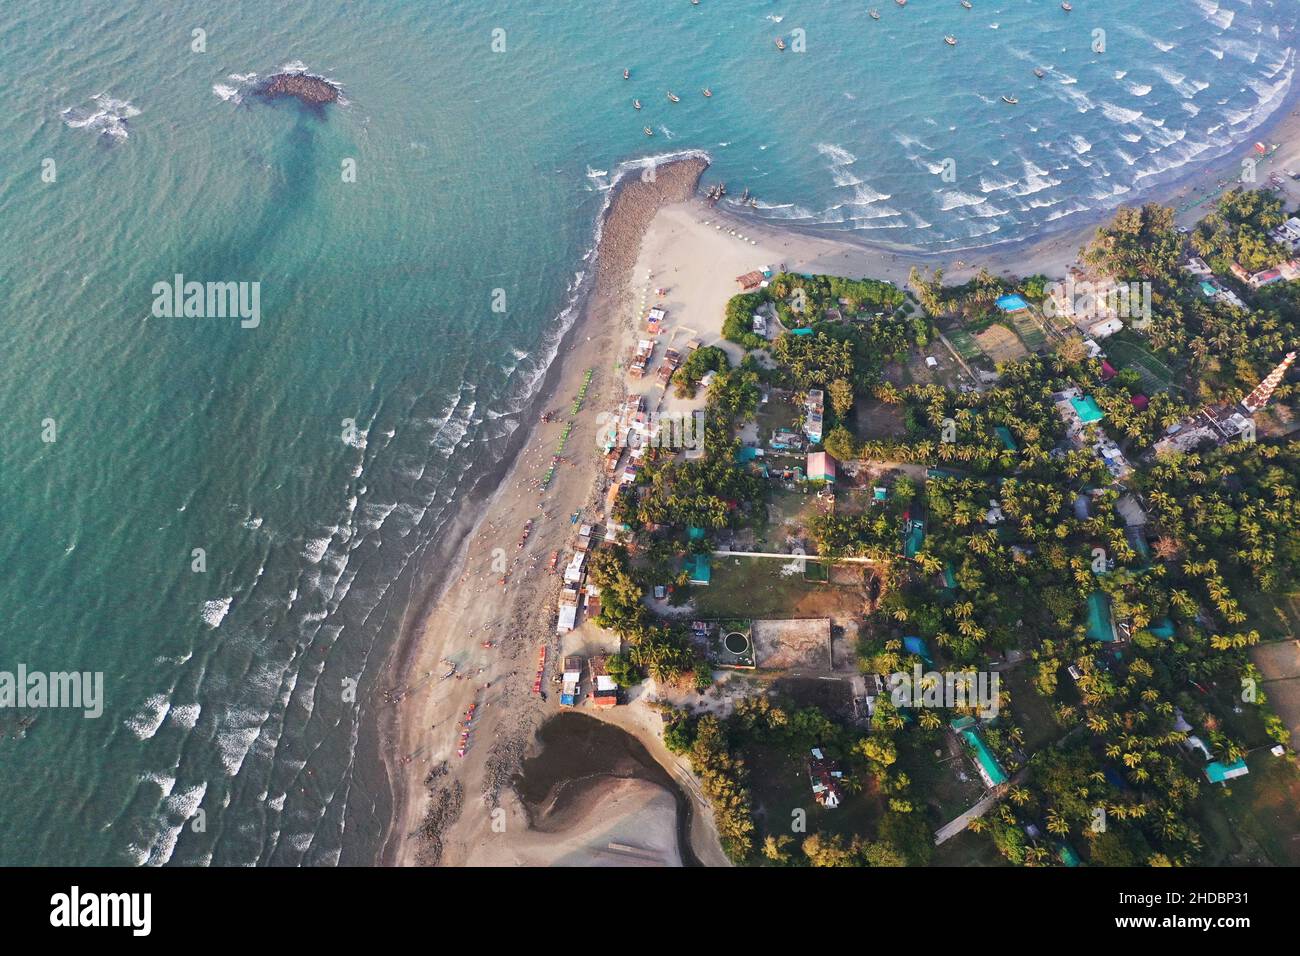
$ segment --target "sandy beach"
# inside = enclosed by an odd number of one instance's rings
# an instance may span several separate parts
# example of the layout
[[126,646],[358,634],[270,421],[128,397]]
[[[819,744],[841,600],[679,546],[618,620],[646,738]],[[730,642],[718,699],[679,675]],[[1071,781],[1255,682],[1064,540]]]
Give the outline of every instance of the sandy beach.
[[[488,504],[457,557],[455,575],[418,629],[395,656],[391,685],[408,689],[398,702],[386,707],[381,729],[397,807],[382,859],[397,864],[495,865],[526,851],[513,838],[525,826],[523,811],[510,785],[540,723],[559,710],[551,683],[558,647],[554,618],[560,579],[548,570],[552,551],[566,552],[574,530],[568,516],[577,509],[596,516],[603,488],[596,465],[596,413],[622,399],[624,382],[615,367],[623,344],[632,333],[631,273],[647,227],[659,207],[693,197],[704,161],[688,160],[659,167],[652,182],[630,174],[611,200],[604,221],[594,288],[583,312],[557,357],[562,366],[542,404],[556,411],[555,421],[536,424],[512,470]],[[663,813],[637,813],[638,800],[662,807],[638,785],[639,796],[618,784],[630,830],[620,830],[621,842],[649,847],[663,844]],[[572,857],[578,837],[532,833],[527,842],[528,861],[541,864]],[[570,417],[575,423],[553,481],[543,493],[538,487]],[[573,417],[569,408],[589,368],[595,372],[582,413]],[[532,691],[541,647],[546,646],[545,700]],[[467,713],[474,706],[464,757],[457,757]],[[604,832],[608,825],[583,824],[576,832]],[[526,546],[519,541],[527,521],[534,521]],[[456,663],[456,675],[442,680],[450,665]],[[600,813],[608,817],[611,806],[602,800]],[[659,743],[657,757],[671,759]]]
[[[556,411],[554,422],[535,424],[519,457],[465,539],[443,591],[394,655],[388,685],[406,692],[385,708],[380,727],[396,806],[382,861],[402,865],[679,865],[673,795],[645,780],[601,779],[593,782],[557,816],[533,827],[512,785],[542,723],[561,711],[552,682],[559,654],[616,650],[616,641],[587,621],[561,641],[554,631],[560,579],[549,568],[552,551],[567,561],[574,533],[569,514],[581,510],[583,521],[602,522],[609,481],[599,467],[596,414],[613,409],[630,390],[646,393],[651,408],[680,414],[704,402],[667,397],[652,373],[634,381],[623,375],[622,360],[641,335],[643,311],[654,303],[669,312],[660,347],[692,339],[726,348],[734,362],[741,353],[720,337],[724,305],[737,290],[735,276],[762,267],[887,279],[903,286],[913,265],[943,269],[948,280],[959,282],[984,267],[997,274],[1062,276],[1108,213],[1046,238],[945,255],[911,254],[784,230],[712,207],[695,193],[706,162],[688,158],[659,166],[652,182],[631,172],[615,189],[604,220],[593,291],[561,351],[542,406]],[[706,806],[685,764],[663,748],[657,715],[647,704],[655,689],[642,687],[629,705],[600,713],[579,709],[627,730],[681,785],[696,806],[690,836],[694,856],[705,865],[725,865]],[[1223,185],[1238,176],[1249,146],[1139,199],[1174,204],[1184,225],[1199,219]],[[1282,147],[1258,168],[1261,183],[1274,171],[1300,167],[1300,116],[1288,105],[1259,138]],[[554,480],[544,492],[538,487],[569,419],[575,423]],[[569,408],[589,368],[595,373],[582,412],[574,417]],[[532,690],[541,648],[547,650],[541,697]],[[1288,178],[1284,194],[1290,206],[1300,201],[1300,189]],[[519,540],[528,520],[534,522],[526,544]]]

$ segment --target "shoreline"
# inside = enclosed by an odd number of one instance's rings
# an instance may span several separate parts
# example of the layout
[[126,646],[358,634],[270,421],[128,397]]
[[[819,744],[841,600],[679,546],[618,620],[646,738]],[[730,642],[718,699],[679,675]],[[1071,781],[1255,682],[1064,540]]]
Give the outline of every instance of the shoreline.
[[[749,236],[772,239],[791,238],[859,250],[857,256],[841,256],[886,270],[883,274],[866,273],[862,276],[890,279],[902,285],[911,266],[944,269],[945,276],[957,282],[967,281],[983,267],[996,275],[1028,276],[1042,271],[1052,279],[1051,267],[1063,270],[1074,261],[1073,255],[1063,259],[1068,247],[1076,252],[1090,240],[1100,226],[1112,220],[1119,209],[1154,203],[1175,207],[1179,224],[1189,226],[1204,217],[1214,196],[1205,193],[1221,180],[1238,178],[1243,158],[1253,154],[1252,142],[1277,143],[1280,147],[1270,161],[1261,161],[1256,189],[1267,181],[1268,174],[1289,167],[1300,172],[1300,82],[1294,82],[1275,111],[1246,135],[1246,139],[1208,160],[1188,162],[1171,177],[1135,191],[1131,198],[1112,207],[1080,213],[1076,223],[1048,232],[944,250],[890,244],[861,237],[852,230],[835,230],[822,224],[762,218],[720,203],[714,217]],[[1288,198],[1300,204],[1300,185]],[[1189,200],[1200,197],[1195,205],[1188,206]]]
[[[392,795],[392,817],[381,844],[379,862],[392,865],[475,864],[488,856],[489,811],[505,811],[509,829],[529,826],[511,782],[542,723],[560,711],[530,693],[538,646],[558,647],[553,625],[554,583],[538,560],[553,549],[564,553],[571,533],[567,512],[595,507],[606,484],[594,454],[593,409],[608,408],[625,393],[622,376],[614,371],[634,318],[633,270],[652,223],[665,207],[675,205],[722,237],[744,236],[755,256],[782,256],[791,270],[888,279],[905,286],[910,267],[943,268],[946,280],[960,283],[983,267],[996,274],[1062,276],[1082,248],[1120,206],[1088,215],[1088,222],[1052,234],[948,252],[896,250],[852,236],[792,227],[704,203],[696,188],[709,163],[704,152],[686,151],[624,162],[597,221],[591,285],[575,294],[576,319],[560,338],[542,382],[522,413],[525,419],[559,403],[561,420],[588,367],[596,370],[583,415],[577,416],[569,447],[573,467],[561,465],[550,488],[541,496],[530,487],[548,462],[562,421],[522,426],[498,465],[472,487],[422,579],[412,583],[412,604],[384,673],[387,686],[408,686],[427,678],[440,659],[455,659],[463,672],[450,685],[426,684],[397,705],[381,702],[377,736]],[[1207,197],[1230,170],[1234,176],[1248,147],[1243,145],[1138,195],[1130,205],[1154,202],[1178,207],[1180,224],[1205,215]],[[1275,114],[1250,134],[1281,145],[1259,177],[1300,162],[1300,90],[1291,90]],[[685,766],[666,752],[657,734],[625,706],[594,716],[630,732],[667,769]],[[451,722],[472,698],[480,709],[465,760],[456,758]],[[429,843],[419,836],[426,808],[451,792],[455,782],[455,808]],[[697,856],[713,821],[706,804],[688,828]],[[490,560],[495,549],[511,559],[510,583],[503,593]],[[525,516],[538,519],[526,553],[514,545]],[[651,185],[631,174],[653,164],[658,177]],[[477,679],[489,686],[479,694],[467,694]],[[529,832],[530,858],[541,852]],[[486,654],[480,645],[486,638],[498,645]],[[553,671],[555,650],[547,658],[547,674]]]
[[[381,845],[380,862],[399,865],[418,862],[418,831],[428,799],[425,773],[442,765],[487,785],[466,790],[465,803],[479,799],[479,789],[493,797],[503,790],[531,735],[549,710],[529,689],[539,643],[554,643],[554,619],[544,606],[555,580],[540,567],[543,555],[565,547],[571,532],[567,512],[594,504],[598,495],[593,408],[606,407],[622,380],[613,374],[624,324],[631,325],[627,285],[642,235],[660,206],[690,198],[707,163],[702,157],[682,155],[657,166],[653,183],[632,176],[646,161],[626,165],[599,218],[592,282],[578,306],[577,318],[560,339],[555,357],[524,417],[573,398],[588,368],[596,369],[584,414],[578,416],[568,443],[574,467],[561,465],[545,495],[537,495],[535,474],[549,461],[563,421],[541,424],[536,416],[496,469],[479,484],[496,487],[462,512],[475,514],[461,523],[459,539],[438,549],[451,573],[432,585],[410,614],[384,673],[387,686],[409,686],[433,670],[443,658],[454,660],[468,678],[426,685],[397,704],[381,703],[379,741],[393,799],[393,817]],[[451,724],[476,698],[483,711],[465,760],[456,757]],[[503,595],[493,563],[504,555],[511,563],[509,584]],[[528,518],[538,521],[526,551],[515,546],[521,527]],[[485,637],[499,645],[486,654],[481,646]],[[503,736],[506,753],[495,753]]]

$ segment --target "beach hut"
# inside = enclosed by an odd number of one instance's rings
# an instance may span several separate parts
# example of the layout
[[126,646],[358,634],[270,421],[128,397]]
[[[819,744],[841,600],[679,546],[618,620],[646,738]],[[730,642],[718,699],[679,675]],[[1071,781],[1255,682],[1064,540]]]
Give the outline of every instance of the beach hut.
[[618,704],[618,688],[616,682],[608,675],[605,656],[598,656],[593,658],[588,662],[591,676],[592,694],[592,702],[595,707],[602,708],[614,706]]

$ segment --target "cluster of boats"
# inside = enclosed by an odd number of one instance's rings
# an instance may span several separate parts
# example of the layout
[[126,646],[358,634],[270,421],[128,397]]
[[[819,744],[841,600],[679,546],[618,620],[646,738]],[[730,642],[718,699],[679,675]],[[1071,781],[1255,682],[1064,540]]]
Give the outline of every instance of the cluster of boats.
[[[779,36],[774,39],[774,45],[778,51],[786,51],[787,45],[783,37]],[[1019,101],[1018,97],[1011,95],[1002,95],[1001,100],[1008,105],[1017,105]],[[956,47],[958,42],[955,35],[948,34],[943,37],[944,44]],[[868,12],[870,18],[877,21],[881,19],[880,11],[876,8],[871,8]],[[1060,7],[1067,13],[1072,11],[1073,7],[1069,0],[1062,0]],[[974,6],[971,0],[959,0],[961,7],[971,11]],[[679,103],[681,98],[670,90],[666,95],[670,102]],[[643,126],[643,133],[648,137],[652,137],[656,134],[651,126]],[[635,110],[640,111],[643,107],[642,100],[634,98],[632,104]],[[1034,68],[1034,75],[1040,79],[1045,77],[1045,71],[1041,68]],[[704,87],[701,92],[707,99],[713,95],[710,87]],[[625,80],[631,79],[630,69],[625,68],[622,75]],[[905,7],[909,0],[894,0],[899,7]],[[698,4],[699,0],[692,0],[692,4]]]
[[[668,100],[673,103],[679,103],[682,99],[670,89],[666,94]],[[633,98],[632,105],[635,110],[640,111],[643,107],[642,101],[638,98]],[[711,88],[706,86],[701,91],[704,98],[711,98],[713,95]],[[654,136],[654,130],[649,126],[644,126],[643,131],[646,136]],[[623,77],[626,81],[630,79],[630,69],[626,68],[623,71]]]
[[[944,43],[950,46],[956,46],[958,41],[954,35],[948,34],[943,37]],[[872,8],[867,12],[872,20],[881,20],[881,15],[877,8]],[[1004,95],[1001,100],[1010,105],[1016,105],[1019,101],[1017,97]],[[1073,10],[1072,4],[1067,0],[1063,0],[1060,7],[1067,13]],[[973,9],[973,3],[969,0],[960,0],[960,5],[967,10]],[[778,36],[775,42],[778,50],[785,50],[784,40]],[[1033,72],[1041,80],[1045,75],[1045,71],[1041,68],[1035,68]],[[906,6],[907,0],[894,0],[901,7]]]
[[[874,20],[880,20],[880,14],[878,9],[873,8],[869,10],[869,16]],[[973,9],[973,3],[969,0],[960,0],[961,6],[968,10]],[[898,6],[903,7],[907,5],[907,0],[895,0]]]
[[[1067,0],[1063,0],[1060,7],[1066,12],[1071,12],[1073,8],[1071,3]],[[869,10],[869,16],[874,20],[880,20],[880,14],[878,9],[874,8]],[[960,0],[960,5],[967,10],[973,10],[973,3],[969,0]],[[896,4],[901,7],[906,6],[908,0],[895,0]]]

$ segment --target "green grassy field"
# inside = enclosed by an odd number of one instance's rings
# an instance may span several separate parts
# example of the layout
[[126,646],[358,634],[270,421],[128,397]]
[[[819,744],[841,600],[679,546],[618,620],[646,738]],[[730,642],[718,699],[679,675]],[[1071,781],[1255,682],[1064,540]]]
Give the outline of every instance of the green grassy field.
[[1027,664],[1000,673],[999,677],[1003,687],[1011,692],[1011,712],[1016,722],[1024,732],[1024,749],[1033,754],[1061,736],[1062,731],[1056,724],[1052,714],[1051,703],[1036,692],[1032,685],[1033,672]]
[[978,834],[967,830],[950,839],[937,848],[930,865],[938,867],[965,867],[1010,866],[1009,862],[998,852],[991,837],[986,834]]
[[763,838],[770,834],[790,833],[800,843],[804,834],[790,832],[795,810],[806,812],[806,834],[837,835],[849,840],[855,837],[872,838],[884,811],[883,799],[873,778],[856,780],[847,788],[840,806],[833,809],[822,808],[813,798],[806,768],[807,753],[789,751],[777,746],[746,742],[738,748],[749,772],[749,783],[759,835],[755,843],[761,845]]
[[861,598],[848,589],[810,580],[802,572],[783,574],[782,570],[789,562],[775,559],[739,558],[714,555],[711,585],[692,588],[697,615],[707,618],[735,617],[785,619],[850,614],[861,606]]
[[1241,600],[1265,639],[1276,640],[1300,638],[1300,593],[1277,596],[1261,593],[1247,593],[1242,596]]
[[[925,805],[926,820],[932,830],[936,830],[968,809],[979,800],[983,787],[970,761],[963,757],[953,757],[942,740],[935,735],[923,739],[919,733],[909,732],[897,736],[898,752],[897,770],[906,773],[912,781],[912,790]],[[968,780],[963,781],[958,778],[958,771],[964,772]],[[942,751],[939,757],[935,756],[935,749]]]
[[1168,366],[1141,346],[1128,340],[1111,338],[1104,347],[1111,362],[1118,370],[1133,369],[1141,376],[1143,388],[1149,393],[1168,390],[1174,385],[1175,373]]
[[981,358],[983,353],[972,335],[964,329],[955,329],[944,334],[967,362],[971,362]]
[[1045,349],[1047,342],[1046,336],[1042,328],[1033,316],[1027,310],[1011,314],[1012,323],[1017,334],[1027,349],[1032,353]]

